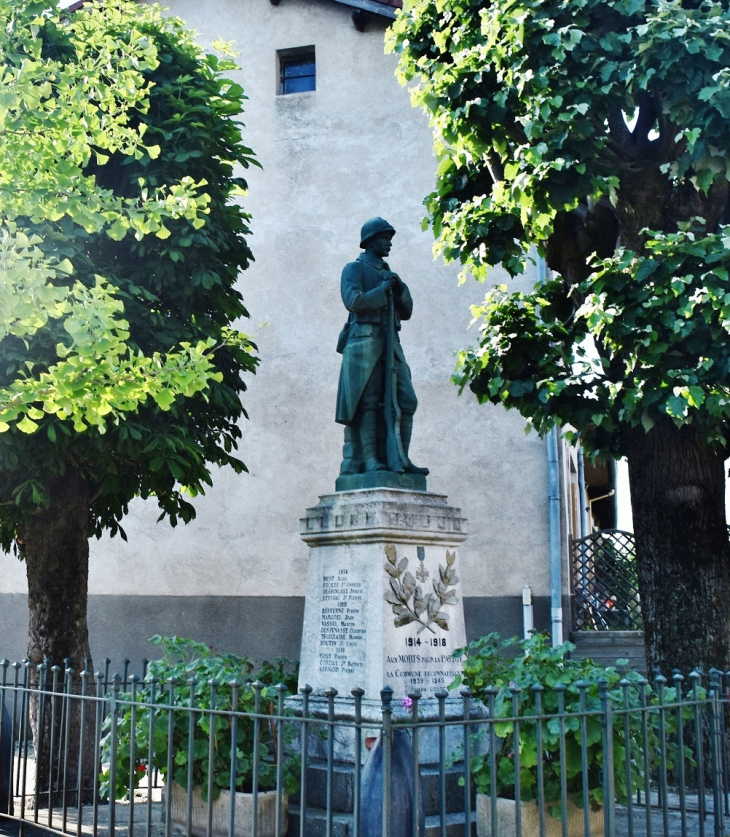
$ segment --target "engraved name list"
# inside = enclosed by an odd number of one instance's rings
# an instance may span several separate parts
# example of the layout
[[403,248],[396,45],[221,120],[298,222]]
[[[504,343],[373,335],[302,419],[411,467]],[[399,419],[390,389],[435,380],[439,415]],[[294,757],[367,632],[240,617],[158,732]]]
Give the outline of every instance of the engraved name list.
[[323,575],[322,586],[320,625],[321,627],[319,663],[319,672],[325,674],[359,675],[365,670],[366,630],[363,611],[363,582],[351,579],[347,568],[336,568]]

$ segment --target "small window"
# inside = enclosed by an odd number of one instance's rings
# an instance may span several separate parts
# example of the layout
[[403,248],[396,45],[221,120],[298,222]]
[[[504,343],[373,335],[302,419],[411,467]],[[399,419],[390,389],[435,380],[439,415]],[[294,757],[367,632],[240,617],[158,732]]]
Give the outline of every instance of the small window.
[[314,46],[284,50],[278,51],[279,67],[279,94],[289,94],[316,90],[316,72]]

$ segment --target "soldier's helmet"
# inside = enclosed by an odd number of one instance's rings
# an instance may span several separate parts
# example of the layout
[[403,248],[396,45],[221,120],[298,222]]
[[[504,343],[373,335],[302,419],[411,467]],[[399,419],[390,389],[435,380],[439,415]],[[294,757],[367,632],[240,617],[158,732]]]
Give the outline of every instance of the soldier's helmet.
[[375,217],[366,221],[361,230],[360,243],[360,248],[365,248],[367,241],[373,237],[384,232],[394,235],[396,231],[387,221],[379,217]]

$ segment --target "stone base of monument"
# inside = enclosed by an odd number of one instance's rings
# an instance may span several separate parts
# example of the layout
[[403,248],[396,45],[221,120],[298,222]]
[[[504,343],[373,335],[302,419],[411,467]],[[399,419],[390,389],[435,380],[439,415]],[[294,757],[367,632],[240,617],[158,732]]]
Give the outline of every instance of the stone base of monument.
[[336,480],[336,492],[342,492],[362,489],[385,488],[392,488],[411,491],[426,492],[427,488],[426,476],[421,474],[398,473],[391,471],[373,471],[365,473],[340,475]]
[[417,691],[427,698],[449,685],[460,669],[451,654],[466,644],[458,548],[466,537],[466,522],[459,509],[448,505],[444,495],[383,487],[339,492],[322,496],[301,521],[301,536],[310,549],[300,668],[300,687],[311,685],[314,695],[324,695],[328,688],[337,688],[339,695],[349,697],[352,689],[363,688],[365,701],[379,701],[382,687],[391,686],[396,702]]
[[[362,701],[360,725],[356,726],[352,700],[339,699],[339,694],[334,701],[334,740],[330,742],[328,736],[328,728],[324,722],[328,719],[329,705],[325,698],[309,697],[307,716],[311,721],[308,739],[308,758],[326,762],[331,746],[333,762],[355,764],[358,754],[363,765],[368,755],[367,742],[371,742],[379,736],[383,719],[381,702]],[[418,746],[420,765],[438,765],[442,745],[440,728],[437,724],[441,716],[437,701],[432,699],[423,699],[418,702],[419,727]],[[443,748],[446,760],[455,762],[454,756],[463,750],[464,738],[463,725],[452,723],[464,719],[464,704],[461,698],[455,697],[444,700]],[[399,728],[408,730],[411,723],[412,714],[410,710],[396,706],[392,714],[392,720]],[[303,700],[301,696],[292,696],[286,700],[286,705],[299,719],[303,714]],[[470,717],[476,719],[484,717],[485,707],[473,699],[470,703]],[[301,751],[298,739],[293,745],[293,750]]]
[[[331,774],[332,824],[332,837],[353,837],[354,833],[353,816],[355,795],[354,771],[352,765],[337,764]],[[327,776],[326,763],[314,764],[307,771],[307,805],[305,834],[309,837],[324,837],[327,833]],[[463,837],[465,832],[464,825],[464,788],[459,785],[459,779],[464,773],[456,766],[445,772],[445,820],[447,837]],[[420,774],[425,817],[425,837],[441,837],[441,793],[439,772],[433,768],[421,767]],[[289,809],[289,835],[301,834],[301,800],[296,796],[291,798]],[[475,835],[476,811],[476,799],[473,793],[470,803],[472,824],[471,833]]]
[[[338,721],[331,756],[335,766],[333,808],[336,812],[335,833],[350,834],[354,773],[358,752],[353,690],[362,690],[359,762],[368,758],[364,740],[377,737],[382,715],[381,689],[392,688],[393,721],[409,719],[408,695],[420,692],[419,720],[437,721],[441,710],[434,695],[450,685],[460,670],[452,652],[466,645],[458,547],[466,539],[466,521],[443,495],[382,483],[385,472],[375,473],[381,485],[323,495],[301,521],[301,536],[310,548],[299,687],[311,687],[307,716],[326,720],[330,711]],[[443,744],[436,726],[419,730],[419,762],[426,804],[427,834],[436,823],[427,817],[439,814],[439,755],[449,759],[463,744],[463,726],[447,726]],[[329,741],[314,730],[308,738],[309,772],[307,807],[313,809],[305,833],[317,835],[326,800]],[[464,833],[464,790],[457,785],[461,771],[457,763],[446,772],[449,827]],[[445,721],[463,718],[463,700],[457,696],[444,700]],[[297,714],[302,714],[301,697],[287,701]],[[295,801],[292,826],[296,832],[298,815]],[[330,704],[326,694],[333,689],[338,692]],[[392,475],[416,479],[421,475]]]

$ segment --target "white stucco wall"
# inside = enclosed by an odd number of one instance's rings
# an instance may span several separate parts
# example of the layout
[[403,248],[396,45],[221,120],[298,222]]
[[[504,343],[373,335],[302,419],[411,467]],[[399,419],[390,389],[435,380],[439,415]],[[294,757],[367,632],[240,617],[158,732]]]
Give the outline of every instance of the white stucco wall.
[[[526,583],[536,595],[549,595],[549,560],[547,528],[547,471],[545,445],[535,434],[525,435],[523,419],[500,408],[478,406],[469,393],[460,398],[450,380],[456,350],[468,341],[469,305],[484,296],[476,282],[458,288],[455,269],[432,259],[432,233],[421,231],[422,199],[433,188],[435,167],[428,125],[394,77],[396,57],[383,55],[384,22],[374,21],[363,34],[355,31],[348,7],[320,0],[282,0],[278,8],[263,0],[167,0],[171,10],[198,31],[204,46],[219,37],[235,41],[242,69],[237,75],[248,93],[245,136],[264,168],[248,171],[255,265],[241,277],[241,287],[251,318],[248,327],[260,347],[261,365],[243,400],[250,416],[239,451],[251,474],[214,473],[215,488],[196,502],[198,520],[184,528],[158,523],[155,503],[134,502],[124,526],[130,542],[116,538],[92,543],[91,595],[303,596],[308,552],[298,535],[298,520],[319,495],[333,490],[341,456],[342,428],[333,420],[339,361],[334,345],[346,315],[338,293],[341,267],[358,255],[359,227],[371,215],[385,216],[398,230],[389,262],[410,286],[415,302],[413,320],[403,325],[402,340],[419,399],[412,449],[413,461],[430,467],[429,490],[446,494],[469,520],[469,538],[462,549],[464,590],[467,596],[518,596]],[[277,96],[276,49],[315,45],[317,69],[317,92]],[[24,591],[23,567],[9,555],[0,557],[0,584],[4,593]],[[494,280],[508,281],[497,271]]]

